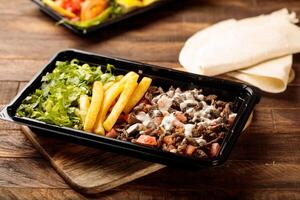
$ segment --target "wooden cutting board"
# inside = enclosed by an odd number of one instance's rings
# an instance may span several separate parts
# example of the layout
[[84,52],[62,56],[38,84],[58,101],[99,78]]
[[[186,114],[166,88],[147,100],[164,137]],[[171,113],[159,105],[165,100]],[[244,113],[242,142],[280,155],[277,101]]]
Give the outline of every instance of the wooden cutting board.
[[[48,160],[60,176],[75,190],[84,194],[96,194],[116,187],[152,173],[166,167],[163,165],[144,161],[122,155],[112,153],[71,143],[67,143],[56,138],[52,138],[39,134],[34,133],[31,129],[25,126],[21,126],[22,130],[27,137],[33,144],[38,151]],[[253,116],[253,112],[248,120],[244,130],[250,125]]]
[[22,130],[27,137],[33,144],[38,151],[48,160],[62,178],[75,190],[81,193],[90,195],[99,193],[116,187],[159,170],[165,167],[164,165],[148,162],[133,158],[83,146],[77,144],[67,143],[56,138],[52,138],[44,136],[41,134],[36,134],[29,128],[25,126],[22,126]]

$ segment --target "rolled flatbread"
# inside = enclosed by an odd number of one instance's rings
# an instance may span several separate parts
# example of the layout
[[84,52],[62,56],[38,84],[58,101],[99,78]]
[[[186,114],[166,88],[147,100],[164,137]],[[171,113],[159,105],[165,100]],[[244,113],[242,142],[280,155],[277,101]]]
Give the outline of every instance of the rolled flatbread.
[[[224,21],[218,23],[197,33],[188,39],[180,53],[179,60],[182,66],[191,72],[211,76],[217,75],[236,70],[250,67],[272,59],[281,57],[295,53],[300,52],[300,28],[294,24],[298,22],[295,13],[289,13],[287,9],[283,9],[270,14],[239,20],[231,19]],[[274,66],[271,70],[277,70]]]
[[289,82],[293,81],[295,74],[291,67],[292,67],[292,55],[288,55],[290,56],[286,56],[268,61],[249,68],[227,73],[226,75],[230,76],[251,84],[259,88],[264,91],[272,93],[279,93],[285,91]]

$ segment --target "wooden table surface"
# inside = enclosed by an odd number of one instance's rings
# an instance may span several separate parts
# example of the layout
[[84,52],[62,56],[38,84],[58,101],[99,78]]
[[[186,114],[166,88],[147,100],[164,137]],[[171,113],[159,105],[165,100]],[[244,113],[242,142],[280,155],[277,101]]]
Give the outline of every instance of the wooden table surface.
[[[197,0],[184,1],[136,18],[128,23],[114,27],[106,31],[89,38],[81,38],[61,27],[56,25],[52,20],[39,11],[37,7],[28,0],[0,0],[0,11],[1,15],[0,26],[0,106],[7,104],[35,73],[45,64],[48,59],[58,51],[67,48],[76,48],[160,65],[175,68],[180,67],[177,60],[178,54],[186,39],[196,31],[218,21],[229,18],[240,18],[253,16],[285,7],[295,11],[300,15],[300,4],[298,0]],[[297,79],[288,87],[287,91],[281,94],[264,94],[260,104],[256,107],[253,123],[248,133],[241,136],[229,160],[222,166],[214,168],[192,171],[168,168],[92,198],[105,199],[300,199],[300,60],[300,55],[294,57],[294,67]],[[55,172],[51,167],[32,146],[22,133],[19,126],[11,123],[0,121],[0,199],[83,199],[92,197],[85,197],[73,191]]]

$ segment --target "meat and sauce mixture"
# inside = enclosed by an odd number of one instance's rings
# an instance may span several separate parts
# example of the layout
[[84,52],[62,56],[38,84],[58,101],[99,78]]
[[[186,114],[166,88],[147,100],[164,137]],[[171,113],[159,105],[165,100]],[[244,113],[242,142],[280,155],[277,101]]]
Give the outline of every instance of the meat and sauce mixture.
[[163,91],[161,87],[150,87],[142,100],[133,109],[128,115],[122,115],[112,130],[107,135],[107,136],[139,144],[161,149],[172,153],[190,156],[197,158],[203,159],[215,157],[218,155],[223,138],[232,125],[237,114],[231,111],[232,103],[219,100],[216,95],[210,95],[206,96],[202,94],[202,90],[196,89],[183,91],[179,88],[176,89],[172,87],[167,91]]

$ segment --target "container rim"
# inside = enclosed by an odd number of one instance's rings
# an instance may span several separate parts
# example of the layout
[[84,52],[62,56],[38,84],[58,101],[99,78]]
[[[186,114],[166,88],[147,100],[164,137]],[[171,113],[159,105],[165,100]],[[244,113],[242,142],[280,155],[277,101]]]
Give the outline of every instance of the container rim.
[[[139,62],[111,56],[107,56],[89,52],[73,49],[66,49],[57,53],[35,74],[31,80],[0,113],[0,118],[16,122],[35,128],[56,133],[57,134],[97,144],[109,147],[114,147],[141,154],[149,155],[156,158],[175,161],[174,160],[179,159],[181,164],[183,162],[195,164],[199,166],[212,166],[219,165],[226,161],[234,145],[241,133],[255,105],[259,102],[260,98],[259,89],[242,83],[238,83],[222,79],[203,76],[177,70]],[[144,146],[121,140],[110,138],[87,132],[70,128],[51,125],[37,120],[26,118],[22,118],[15,116],[16,106],[20,104],[23,99],[23,96],[38,79],[48,71],[49,66],[55,62],[59,56],[72,53],[73,54],[82,55],[90,57],[103,58],[125,63],[129,63],[138,66],[143,66],[156,69],[187,76],[195,76],[200,77],[200,79],[219,81],[223,84],[228,84],[238,86],[243,90],[244,94],[248,96],[247,101],[244,102],[244,106],[240,109],[234,124],[224,139],[219,154],[216,158],[203,160],[166,152],[159,149]]]
[[[178,0],[160,0],[158,1],[153,3],[145,7],[141,8],[139,8],[130,12],[112,19],[109,19],[97,25],[82,29],[79,28],[73,25],[64,23],[62,25],[66,27],[66,28],[79,35],[84,36],[97,31],[100,29],[105,28],[110,25],[115,24],[133,17],[137,15],[145,13],[153,9],[158,8],[167,4],[170,2],[174,1],[174,2]],[[34,3],[45,13],[58,22],[64,19],[65,18],[47,6],[44,5],[41,0],[30,0]]]

